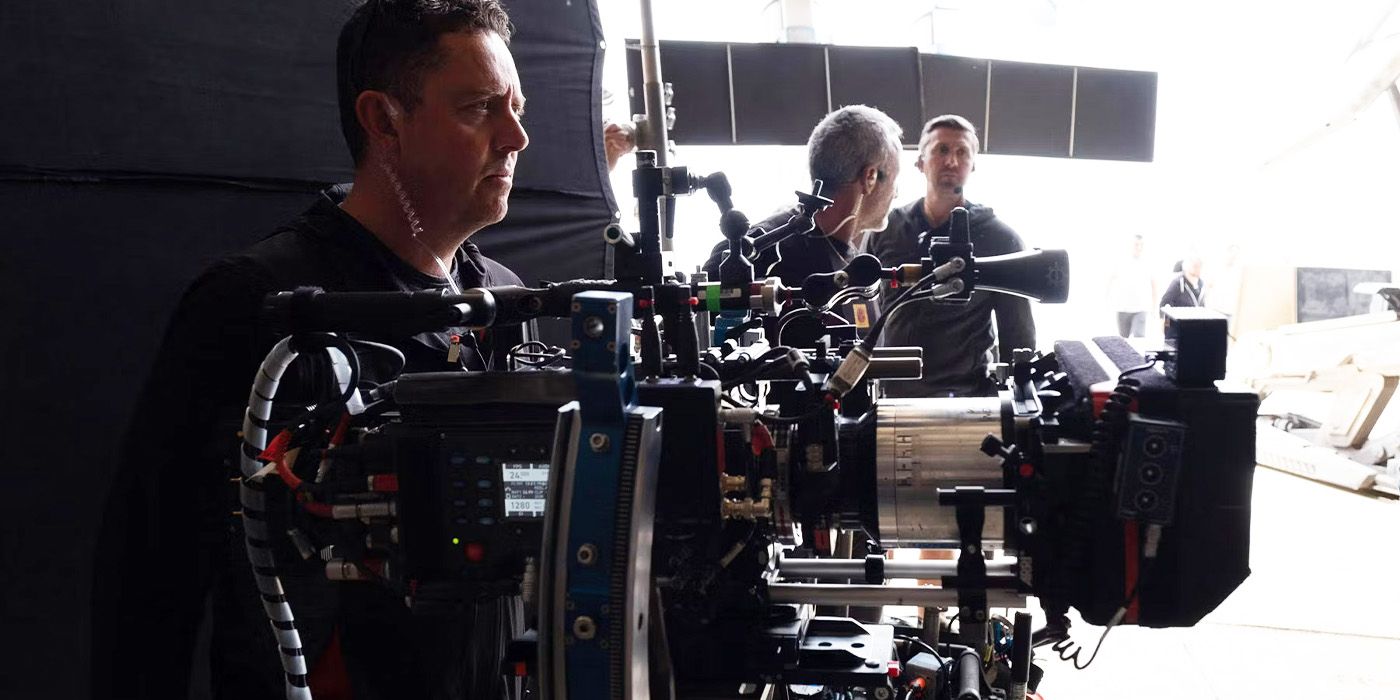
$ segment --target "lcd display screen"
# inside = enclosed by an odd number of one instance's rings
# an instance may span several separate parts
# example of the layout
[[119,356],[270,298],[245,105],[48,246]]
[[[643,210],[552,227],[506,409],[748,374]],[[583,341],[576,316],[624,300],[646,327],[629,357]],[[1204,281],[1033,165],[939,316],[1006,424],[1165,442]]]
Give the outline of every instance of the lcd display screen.
[[504,509],[504,517],[509,519],[542,518],[544,514],[550,465],[546,462],[502,462],[502,478]]

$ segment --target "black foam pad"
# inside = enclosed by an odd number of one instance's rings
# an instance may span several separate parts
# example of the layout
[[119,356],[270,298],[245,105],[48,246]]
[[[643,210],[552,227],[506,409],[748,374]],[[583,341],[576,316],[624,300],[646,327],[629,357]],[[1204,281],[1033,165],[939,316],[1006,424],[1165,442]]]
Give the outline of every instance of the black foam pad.
[[[1145,357],[1124,339],[1118,336],[1095,337],[1094,342],[1121,371],[1142,366],[1145,362]],[[1170,396],[1178,389],[1165,375],[1154,369],[1133,372],[1132,377],[1140,383],[1140,395],[1151,395],[1160,392],[1166,396]]]
[[1076,397],[1086,396],[1091,385],[1110,379],[1082,341],[1057,341],[1054,346],[1054,351],[1061,370],[1068,375]]

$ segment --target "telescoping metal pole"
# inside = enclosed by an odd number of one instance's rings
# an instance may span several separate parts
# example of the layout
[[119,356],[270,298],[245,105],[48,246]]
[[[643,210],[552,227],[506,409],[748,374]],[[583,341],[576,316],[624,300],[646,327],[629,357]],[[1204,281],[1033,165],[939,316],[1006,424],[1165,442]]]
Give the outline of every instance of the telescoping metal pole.
[[[656,153],[656,166],[665,168],[669,160],[668,151],[669,137],[667,125],[667,108],[665,100],[663,78],[661,72],[659,48],[655,32],[652,0],[640,0],[641,12],[642,36],[640,45],[642,69],[645,124],[638,134],[638,150],[650,150]],[[671,251],[673,247],[670,210],[675,200],[671,197],[662,197],[659,203],[659,210],[662,251]]]

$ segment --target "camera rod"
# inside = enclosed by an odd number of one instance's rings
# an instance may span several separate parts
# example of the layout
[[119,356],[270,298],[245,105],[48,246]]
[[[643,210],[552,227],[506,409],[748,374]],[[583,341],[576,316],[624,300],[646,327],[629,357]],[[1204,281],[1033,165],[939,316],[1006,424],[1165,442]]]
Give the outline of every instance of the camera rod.
[[[810,559],[784,558],[779,563],[779,573],[785,577],[801,578],[866,579],[868,569],[867,561],[860,559]],[[909,561],[887,560],[878,565],[884,579],[902,578],[931,579],[957,574],[957,562],[953,560],[925,560]],[[1016,558],[1005,557],[987,561],[987,574],[992,575],[1015,576],[1017,563]]]
[[[806,603],[820,605],[842,605],[865,606],[902,605],[925,607],[957,607],[959,594],[956,590],[925,586],[898,586],[839,584],[800,584],[784,583],[768,585],[769,600],[773,603]],[[985,592],[989,607],[1021,608],[1025,602],[1025,595],[1011,590],[992,589]]]

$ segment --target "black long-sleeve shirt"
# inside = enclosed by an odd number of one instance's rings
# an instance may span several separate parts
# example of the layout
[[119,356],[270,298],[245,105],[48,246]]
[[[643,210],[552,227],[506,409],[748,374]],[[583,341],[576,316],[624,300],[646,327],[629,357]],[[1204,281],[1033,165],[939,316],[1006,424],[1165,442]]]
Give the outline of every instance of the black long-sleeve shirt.
[[1178,273],[1168,285],[1159,303],[1158,307],[1196,307],[1203,306],[1203,283],[1199,279],[1193,285],[1184,273]]
[[[1014,348],[1035,348],[1035,327],[1028,299],[975,289],[968,303],[958,305],[915,301],[891,316],[878,343],[883,346],[918,346],[923,348],[923,380],[884,382],[885,396],[906,397],[986,394],[993,389],[986,375],[986,364],[997,360],[999,345],[1001,361],[1009,361]],[[916,262],[927,254],[929,236],[948,236],[949,223],[933,228],[924,213],[924,202],[923,198],[892,210],[886,230],[868,235],[865,250],[876,255],[885,267]],[[972,248],[978,258],[1021,251],[1026,247],[1016,233],[996,217],[991,208],[968,203]],[[902,290],[886,288],[883,309],[889,314],[891,300]]]
[[[338,206],[346,189],[332,187],[301,215],[246,251],[217,262],[190,286],[173,316],[126,436],[99,536],[93,591],[93,686],[95,697],[187,697],[196,634],[211,590],[214,610],[211,669],[215,698],[280,698],[284,695],[279,657],[248,566],[230,478],[238,476],[236,432],[257,367],[278,338],[258,317],[266,294],[314,285],[330,291],[411,291],[444,288],[447,282],[411,268]],[[338,628],[356,698],[466,696],[459,670],[472,664],[468,621],[412,619],[400,599],[372,584],[329,585],[320,569],[286,557],[283,580],[311,668]],[[477,342],[479,353],[467,351],[468,365],[503,364],[505,352],[523,339],[524,329],[510,327],[474,338],[464,329],[405,337],[366,337],[394,345],[406,354],[408,371],[444,370],[450,331]],[[521,283],[518,277],[467,242],[454,257],[455,274],[462,288]],[[313,396],[329,384],[324,355],[306,355],[292,363],[277,398]],[[381,357],[361,356],[364,378],[382,381],[390,363]]]

